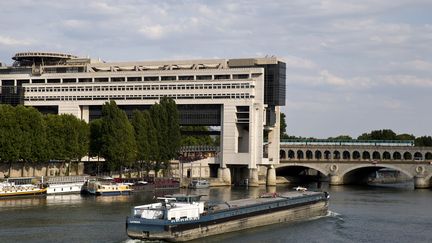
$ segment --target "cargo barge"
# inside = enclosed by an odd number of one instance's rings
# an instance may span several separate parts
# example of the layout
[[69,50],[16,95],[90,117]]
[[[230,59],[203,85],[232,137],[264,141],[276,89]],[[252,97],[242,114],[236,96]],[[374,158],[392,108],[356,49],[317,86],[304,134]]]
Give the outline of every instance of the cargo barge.
[[133,239],[148,240],[162,240],[172,242],[181,242],[219,234],[242,230],[272,224],[302,220],[327,215],[328,209],[328,194],[325,192],[289,192],[282,194],[271,194],[257,198],[244,199],[231,201],[211,206],[200,200],[200,196],[192,195],[175,195],[159,198],[160,202],[144,205],[134,207],[131,216],[127,217],[126,222],[126,227],[127,235]]

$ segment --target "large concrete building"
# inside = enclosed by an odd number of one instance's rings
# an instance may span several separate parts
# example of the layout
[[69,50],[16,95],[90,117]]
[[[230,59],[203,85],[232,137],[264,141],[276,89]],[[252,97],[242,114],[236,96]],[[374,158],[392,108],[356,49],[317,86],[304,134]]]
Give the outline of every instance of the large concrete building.
[[[61,53],[33,52],[16,53],[12,59],[16,62],[11,66],[0,65],[0,84],[1,88],[0,103],[16,105],[21,104],[35,107],[44,113],[70,113],[88,122],[101,116],[101,107],[107,100],[115,100],[119,107],[129,113],[135,109],[146,109],[164,96],[173,98],[178,105],[182,125],[195,125],[220,126],[221,142],[221,150],[215,161],[212,169],[223,182],[230,183],[234,180],[249,179],[249,185],[258,184],[258,167],[267,168],[267,184],[275,184],[275,172],[273,166],[279,163],[279,118],[280,106],[285,105],[285,63],[274,57],[235,59],[185,60],[131,62],[103,62]],[[264,154],[263,147],[263,130],[268,130],[268,153]]]

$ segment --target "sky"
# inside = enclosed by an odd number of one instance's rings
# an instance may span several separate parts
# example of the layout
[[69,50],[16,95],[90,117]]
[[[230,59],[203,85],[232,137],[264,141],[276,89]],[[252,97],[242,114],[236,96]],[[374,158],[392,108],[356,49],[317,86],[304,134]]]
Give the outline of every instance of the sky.
[[279,0],[236,0],[202,1],[190,0],[182,1],[166,0],[150,1],[128,0],[73,0],[36,1],[32,0],[1,0],[0,5],[0,62],[12,64],[11,58],[16,52],[31,51],[47,51],[62,52],[110,61],[134,61],[209,58],[228,58],[277,56],[287,63],[286,106],[281,109],[286,114],[287,134],[297,136],[323,138],[345,135],[356,137],[365,132],[381,129],[391,129],[399,134],[408,133],[417,136],[432,135],[432,0]]

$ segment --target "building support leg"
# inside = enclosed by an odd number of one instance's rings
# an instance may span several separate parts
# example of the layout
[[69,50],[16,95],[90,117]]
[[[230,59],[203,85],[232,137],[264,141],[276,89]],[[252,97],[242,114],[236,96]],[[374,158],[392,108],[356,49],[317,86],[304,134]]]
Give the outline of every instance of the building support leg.
[[221,181],[227,185],[231,185],[231,173],[229,168],[219,168],[218,171],[218,177],[220,180]]
[[251,187],[257,187],[259,186],[258,175],[258,169],[254,168],[250,168],[249,171],[248,186]]
[[267,176],[266,180],[267,178],[266,185],[269,186],[275,186],[276,184],[276,173],[275,169],[273,165],[272,165],[268,167],[267,172]]

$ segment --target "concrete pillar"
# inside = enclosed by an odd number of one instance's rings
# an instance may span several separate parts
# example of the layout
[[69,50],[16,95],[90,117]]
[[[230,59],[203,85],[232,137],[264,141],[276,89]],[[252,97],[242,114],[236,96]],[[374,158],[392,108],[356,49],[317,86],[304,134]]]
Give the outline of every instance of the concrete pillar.
[[267,176],[266,180],[267,178],[266,185],[269,186],[275,186],[276,184],[276,173],[275,169],[273,165],[272,165],[268,167],[267,172]]
[[251,187],[255,187],[259,186],[258,175],[258,169],[254,168],[250,168],[249,171],[248,186]]
[[332,185],[341,185],[345,184],[343,182],[343,178],[337,175],[330,175],[330,179],[329,184]]
[[276,193],[276,186],[267,186],[266,191],[268,193]]
[[268,135],[268,155],[269,161],[270,163],[275,165],[279,164],[280,150],[280,107],[276,105],[275,109],[276,115],[276,121],[273,127],[269,130]]
[[416,189],[430,188],[430,184],[428,180],[423,176],[415,176],[414,179],[414,185]]
[[231,185],[231,176],[230,169],[228,168],[219,168],[218,171],[218,178],[223,182],[228,185]]

